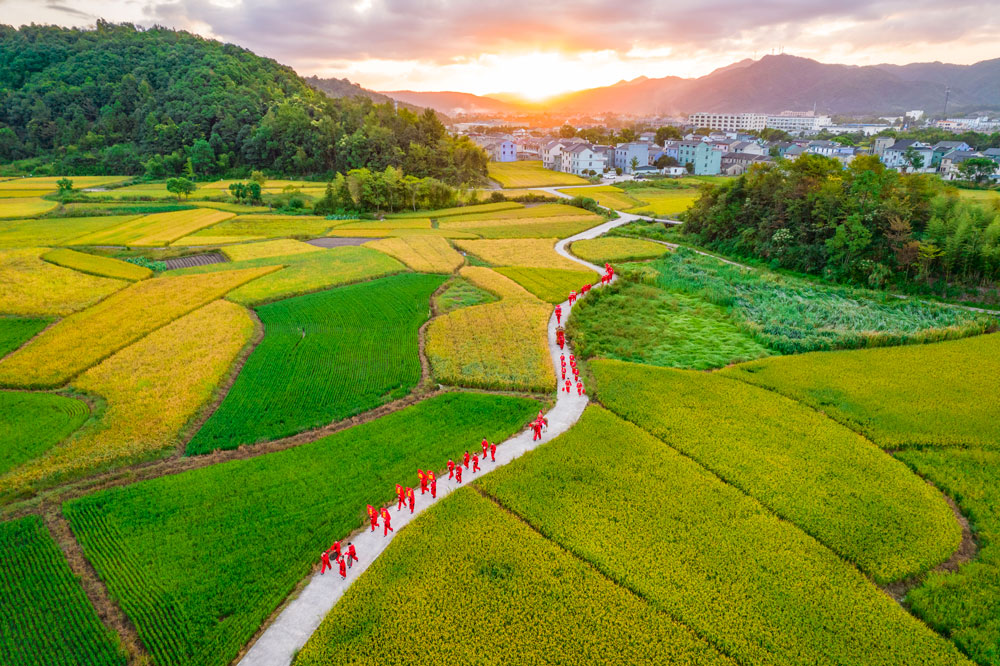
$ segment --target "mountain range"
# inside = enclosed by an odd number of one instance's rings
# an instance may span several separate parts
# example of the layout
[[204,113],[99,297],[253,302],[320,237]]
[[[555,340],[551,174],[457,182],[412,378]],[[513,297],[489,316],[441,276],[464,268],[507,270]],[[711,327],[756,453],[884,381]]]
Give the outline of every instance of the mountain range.
[[457,92],[390,91],[382,94],[417,106],[426,106],[449,115],[511,114],[540,111],[591,114],[611,113],[636,115],[750,111],[776,113],[786,110],[815,110],[829,114],[898,114],[919,108],[930,114],[943,112],[946,90],[950,89],[948,111],[957,112],[1000,108],[1000,58],[982,61],[971,65],[956,65],[937,62],[902,65],[853,66],[821,63],[811,59],[782,54],[766,56],[758,60],[746,59],[697,78],[639,78],[610,85],[562,94],[539,103],[517,103],[505,95],[503,99]]

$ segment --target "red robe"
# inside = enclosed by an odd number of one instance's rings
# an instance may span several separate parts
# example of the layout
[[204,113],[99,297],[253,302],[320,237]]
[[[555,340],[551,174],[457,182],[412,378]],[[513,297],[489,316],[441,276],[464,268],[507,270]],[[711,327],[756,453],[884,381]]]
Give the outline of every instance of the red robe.
[[358,561],[356,550],[353,544],[350,544],[348,548],[347,555],[347,560]]
[[497,443],[492,443],[490,447],[490,451],[491,459],[492,462],[495,462],[496,444]]
[[330,569],[332,570],[333,568],[330,561],[329,552],[325,550],[321,555],[322,568],[321,569],[321,574],[325,573],[325,570]]
[[346,561],[342,558],[338,560],[339,564],[339,572],[342,578],[346,578]]
[[461,466],[457,466],[455,470],[455,476],[457,483],[461,484],[462,482],[462,468]]
[[447,478],[451,479],[454,475],[455,465],[453,461],[449,459],[447,466],[449,473],[449,477]]

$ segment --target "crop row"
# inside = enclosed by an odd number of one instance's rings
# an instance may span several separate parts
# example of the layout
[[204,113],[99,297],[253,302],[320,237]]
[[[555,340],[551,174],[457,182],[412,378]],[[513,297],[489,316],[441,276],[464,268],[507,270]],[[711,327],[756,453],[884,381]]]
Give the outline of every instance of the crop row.
[[62,385],[72,377],[159,327],[220,297],[243,284],[275,270],[274,266],[205,274],[164,277],[138,282],[83,311],[66,317],[0,362],[0,384],[18,387],[50,387]]
[[124,666],[126,659],[113,634],[103,626],[59,549],[37,516],[31,516],[16,521],[0,523],[0,662],[6,666]]
[[121,464],[153,457],[177,446],[179,433],[198,410],[211,400],[214,390],[252,334],[254,322],[242,307],[219,299],[155,331],[88,370],[75,380],[74,387],[102,396],[108,404],[99,422],[83,430],[68,444],[55,447],[0,478],[0,496],[23,494],[53,482]]
[[63,267],[99,276],[134,281],[145,279],[152,275],[152,270],[147,268],[109,257],[94,255],[65,248],[59,248],[50,251],[43,255],[44,260]]
[[487,394],[447,393],[376,420],[284,451],[207,467],[96,493],[64,504],[63,509],[84,552],[132,622],[158,665],[208,666],[228,664],[269,615],[312,567],[319,552],[360,525],[364,504],[381,505],[392,499],[394,483],[410,483],[416,468],[434,469],[482,438],[501,441],[520,429],[539,407],[535,401]]
[[422,653],[445,654],[449,663],[504,664],[515,655],[518,663],[582,664],[587,663],[719,665],[732,663],[667,615],[620,587],[469,488],[461,489],[427,511],[398,535],[388,549],[345,594],[296,658],[296,666],[342,663],[381,665],[417,663]]
[[926,571],[949,557],[961,539],[960,527],[940,493],[864,438],[814,410],[772,392],[717,376],[604,360],[589,363],[596,382],[596,392],[603,405],[658,437],[792,522],[884,583]]
[[275,302],[257,309],[265,330],[265,337],[253,351],[225,399],[187,446],[190,455],[280,438],[353,416],[408,393],[420,379],[421,367],[418,351],[418,329],[429,316],[429,297],[442,283],[442,277],[408,273]]
[[871,665],[968,664],[953,645],[904,611],[860,573],[814,539],[643,430],[593,405],[567,434],[477,481],[485,490],[548,537],[687,626],[725,654],[742,664],[837,664]]

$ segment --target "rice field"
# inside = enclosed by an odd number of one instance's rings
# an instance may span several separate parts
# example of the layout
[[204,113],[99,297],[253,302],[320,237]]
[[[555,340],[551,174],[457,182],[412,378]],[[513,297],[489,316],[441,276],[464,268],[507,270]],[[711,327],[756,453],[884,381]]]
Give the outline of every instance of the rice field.
[[454,277],[446,288],[436,296],[434,310],[437,314],[446,314],[452,311],[466,307],[492,302],[500,299],[492,293],[482,289],[463,277]]
[[540,239],[501,239],[459,240],[454,242],[458,248],[476,256],[484,261],[496,266],[513,266],[580,271],[581,265],[558,254],[553,250],[557,239],[553,238],[542,238]]
[[636,188],[627,190],[628,196],[642,202],[628,211],[635,214],[659,217],[667,217],[676,215],[687,210],[700,197],[700,192],[696,189],[667,189],[650,187],[648,188]]
[[86,371],[73,382],[74,387],[103,397],[108,404],[99,421],[84,429],[72,440],[51,448],[0,478],[0,497],[26,496],[46,486],[86,474],[152,458],[177,450],[183,429],[202,407],[210,402],[218,385],[238,354],[249,341],[255,324],[243,307],[221,300],[216,300],[152,332]]
[[593,239],[576,241],[569,245],[569,250],[575,255],[587,261],[601,266],[605,263],[640,260],[655,258],[669,252],[669,248],[663,245],[642,239],[610,236]]
[[597,201],[600,206],[615,210],[628,210],[643,205],[642,201],[632,197],[622,189],[611,185],[601,185],[597,186],[567,189],[559,191],[570,196],[591,198]]
[[442,277],[408,273],[275,302],[257,309],[266,334],[251,354],[222,403],[187,445],[187,454],[199,454],[282,438],[360,414],[409,393],[422,377],[418,347],[418,330],[430,315],[429,298],[443,281]]
[[516,202],[499,202],[455,207],[428,211],[410,211],[390,214],[385,217],[389,219],[423,218],[430,219],[437,219],[455,216],[486,213],[493,213],[506,210],[524,209],[524,205]]
[[135,219],[138,215],[115,215],[107,216],[32,219],[0,220],[0,248],[50,247],[68,244],[75,238],[104,230]]
[[234,262],[245,261],[275,257],[283,257],[314,252],[323,252],[323,249],[294,239],[278,239],[266,241],[223,247],[222,253]]
[[555,385],[555,374],[547,345],[547,325],[552,307],[541,301],[511,280],[487,268],[466,267],[460,270],[460,275],[479,287],[500,296],[500,301],[462,308],[433,319],[427,329],[425,351],[436,379],[442,384],[503,390],[552,391]]
[[147,246],[165,246],[185,236],[236,216],[233,213],[208,209],[191,209],[186,210],[152,214],[143,216],[107,229],[82,236],[73,240],[72,245],[119,245],[140,247]]
[[533,196],[553,200],[559,200],[561,197],[545,190],[526,188],[504,188],[503,190],[485,189],[476,190],[476,194],[479,201],[487,201],[494,192],[500,191],[505,197],[512,198],[523,196]]
[[367,243],[366,247],[378,250],[393,257],[407,265],[411,269],[417,272],[451,274],[464,264],[464,258],[445,239],[438,237],[416,236],[378,240]]
[[337,225],[336,229],[341,233],[349,231],[356,232],[357,235],[362,236],[369,230],[380,230],[393,232],[397,230],[401,231],[406,230],[433,229],[431,218],[425,217],[404,217],[402,218],[392,218],[381,220],[361,220],[353,222],[348,221]]
[[91,367],[115,352],[133,343],[160,327],[224,295],[243,284],[277,269],[269,266],[197,275],[162,277],[138,282],[85,310],[62,319],[27,344],[0,361],[0,385],[24,388],[47,388],[61,386],[79,373]]
[[488,165],[488,174],[491,179],[497,181],[503,188],[520,188],[543,187],[566,185],[586,185],[589,181],[567,173],[546,169],[540,161],[494,162],[490,161]]
[[567,216],[594,215],[583,209],[573,206],[556,203],[546,203],[526,207],[519,204],[517,208],[501,208],[493,211],[456,213],[440,221],[443,226],[454,226],[459,229],[458,223],[465,222],[477,222],[507,220],[519,220],[537,218],[553,218]]
[[0,477],[19,465],[39,456],[77,430],[90,415],[90,409],[85,402],[58,394],[10,391],[0,391]]
[[570,270],[555,268],[535,268],[516,266],[495,268],[496,272],[509,278],[543,301],[554,304],[563,302],[567,299],[570,291],[578,291],[584,284],[593,284],[599,282],[599,275],[590,270]]
[[25,317],[0,316],[0,358],[19,347],[25,342],[40,332],[54,320],[42,317],[37,318]]
[[0,601],[0,662],[7,666],[126,666],[127,660],[116,635],[102,624],[59,547],[54,541],[37,515],[0,523]]
[[204,229],[195,232],[173,242],[174,246],[204,245],[213,244],[219,239],[230,237],[234,240],[243,239],[254,240],[270,238],[293,237],[306,237],[323,236],[340,222],[314,216],[270,215],[259,215],[249,214],[229,218]]
[[[479,238],[477,234],[460,229],[442,228],[429,228],[393,225],[380,227],[351,228],[335,227],[328,232],[326,236],[343,237],[355,237],[384,238],[400,236],[432,236],[455,239],[470,239]],[[410,224],[411,220],[400,220],[405,224]]]
[[65,248],[57,248],[42,255],[42,259],[59,266],[98,276],[135,281],[141,280],[152,276],[153,271],[148,268],[109,257],[94,255]]
[[58,202],[50,201],[35,197],[27,198],[0,198],[0,219],[12,219],[36,217],[51,211],[58,207]]
[[0,313],[33,317],[44,316],[64,316],[85,308],[128,286],[130,282],[90,275],[42,261],[42,256],[49,251],[45,248],[26,248],[0,251],[0,282],[4,287],[0,292]]
[[[44,177],[16,178],[0,181],[0,191],[7,190],[29,190],[43,193],[55,192],[58,188],[57,182],[64,176],[46,176]],[[72,182],[73,188],[77,190],[96,187],[101,187],[130,180],[128,176],[67,176]]]

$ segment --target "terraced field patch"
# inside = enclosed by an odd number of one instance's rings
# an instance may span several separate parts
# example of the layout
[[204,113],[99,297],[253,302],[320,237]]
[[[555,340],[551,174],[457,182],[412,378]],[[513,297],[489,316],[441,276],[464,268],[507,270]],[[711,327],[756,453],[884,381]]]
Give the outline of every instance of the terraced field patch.
[[103,626],[59,548],[36,515],[0,524],[0,601],[0,663],[11,666],[36,666],[40,664],[67,666],[125,666],[127,660],[114,634]]
[[488,162],[488,176],[505,188],[520,188],[543,187],[566,185],[585,185],[589,182],[574,175],[544,168],[541,161]]
[[464,239],[471,239],[478,238],[478,235],[464,230],[447,228],[428,228],[421,226],[423,222],[419,220],[398,220],[403,226],[394,224],[376,227],[372,225],[363,227],[350,226],[336,227],[329,231],[328,236],[341,237],[353,237],[362,236],[374,238],[385,238],[399,236],[434,236],[443,238]]
[[462,308],[500,300],[497,296],[477,286],[465,278],[456,277],[443,292],[436,296],[435,309],[438,314],[444,314]]
[[72,241],[72,245],[119,245],[140,247],[147,246],[165,246],[178,239],[236,216],[232,213],[212,209],[196,208],[194,209],[151,214],[123,223],[111,228],[81,236]]
[[587,270],[570,270],[554,268],[533,268],[517,266],[495,268],[495,271],[513,280],[540,299],[553,304],[560,303],[567,299],[570,291],[579,290],[584,284],[593,284],[599,282],[599,277],[597,273]]
[[103,230],[136,219],[138,215],[121,215],[57,218],[0,220],[0,248],[9,248],[48,247],[68,244],[74,238]]
[[80,431],[73,439],[46,451],[0,478],[0,496],[26,495],[48,485],[99,470],[157,457],[176,450],[182,430],[201,408],[211,401],[217,386],[253,333],[254,322],[243,308],[229,302],[218,300],[185,315],[118,352],[81,375],[74,383],[75,387],[103,397],[108,404],[100,420]]
[[410,392],[422,376],[418,352],[418,329],[429,317],[429,298],[444,280],[439,276],[404,274],[271,303],[256,310],[265,328],[265,337],[252,353],[223,402],[189,443],[188,454],[198,454],[281,438],[359,414]]
[[547,326],[551,308],[511,280],[489,269],[480,267],[464,267],[459,273],[475,285],[500,297],[501,301],[462,308],[434,319],[428,326],[425,351],[435,376],[443,384],[493,389],[551,391],[554,387],[555,375],[547,344]]
[[323,217],[311,216],[248,214],[229,218],[175,241],[172,246],[208,245],[217,242],[234,242],[223,240],[231,237],[235,240],[254,240],[270,238],[322,236],[341,222],[327,220]]
[[494,222],[502,220],[518,220],[544,218],[573,217],[584,215],[594,215],[585,210],[574,206],[557,203],[545,203],[528,207],[519,204],[517,208],[501,208],[494,210],[479,212],[471,211],[463,213],[459,212],[440,221],[443,226],[453,226],[463,222]]
[[0,477],[15,467],[40,455],[78,429],[90,415],[90,409],[85,402],[56,394],[9,391],[0,391]]
[[499,240],[491,239],[454,241],[457,247],[495,266],[513,266],[580,271],[580,264],[557,254],[554,248],[557,239],[553,238],[533,239],[522,239]]
[[20,317],[0,316],[0,358],[17,348],[41,331],[54,320],[48,318],[42,318]]
[[0,361],[0,385],[26,388],[44,388],[60,386],[76,375],[160,327],[224,295],[240,285],[273,271],[273,266],[195,275],[164,277],[141,281],[87,309],[59,321],[27,344]]
[[483,437],[500,442],[515,432],[538,410],[538,402],[514,397],[451,392],[313,442],[271,454],[220,464],[93,494],[65,504],[63,509],[86,555],[132,622],[156,663],[165,666],[225,666],[316,562],[319,552],[360,525],[364,504],[380,506],[392,500],[394,483],[410,483],[417,468],[436,469]]
[[[346,662],[376,665],[398,663],[413,645],[447,656],[453,663],[481,663],[493,656],[516,654],[520,663],[660,663],[667,654],[671,664],[708,665],[734,664],[671,617],[612,582],[470,488],[461,489],[424,513],[395,538],[390,547],[347,592],[295,659],[296,666],[314,666]],[[481,630],[485,617],[503,622],[503,631]],[[417,609],[452,609],[448,612],[413,612]],[[474,628],[475,640],[470,640],[465,628]]]
[[907,613],[852,566],[792,524],[773,515],[768,509],[646,432],[593,405],[567,434],[476,481],[492,497],[531,524],[536,530],[647,601],[651,607],[690,627],[722,652],[743,664],[853,664],[862,665],[969,664],[953,645]]
[[578,214],[553,217],[541,217],[498,220],[468,221],[450,222],[446,220],[439,223],[443,229],[449,232],[452,238],[460,238],[459,233],[473,234],[478,237],[496,239],[541,238],[563,238],[571,236],[600,224],[604,219],[594,214]]
[[[58,187],[57,181],[61,180],[64,176],[41,176],[43,177],[15,178],[0,181],[0,191],[12,190],[33,191],[43,194],[57,191]],[[130,180],[128,176],[69,176],[75,190],[105,186]]]
[[4,287],[0,292],[0,313],[32,317],[49,316],[65,316],[92,305],[129,285],[128,281],[93,276],[46,262],[41,258],[48,250],[44,248],[26,248],[0,251],[0,282]]
[[283,257],[314,252],[323,252],[321,248],[293,239],[278,239],[267,241],[229,246],[222,249],[222,253],[235,262],[275,257]]
[[422,236],[411,236],[379,240],[367,243],[367,247],[378,250],[395,258],[407,265],[411,269],[419,272],[448,274],[452,273],[465,263],[464,257],[457,252],[446,239],[438,237]]
[[456,207],[426,211],[409,211],[389,214],[386,218],[393,219],[418,218],[437,219],[461,215],[488,213],[493,213],[506,210],[523,209],[525,205],[515,202],[500,202]]
[[741,365],[725,372],[730,377],[775,391],[821,410],[831,417],[868,436],[886,449],[935,446],[979,446],[1000,450],[1000,423],[997,419],[997,395],[1000,390],[1000,333],[963,339],[923,345],[810,354],[770,359]]
[[921,573],[947,560],[959,545],[962,531],[941,493],[865,439],[814,410],[776,394],[718,376],[603,360],[588,363],[596,382],[596,395],[604,406],[656,436],[810,534],[883,584]]
[[36,217],[45,213],[52,211],[58,207],[58,202],[46,200],[36,197],[10,198],[0,198],[0,220],[5,219],[12,219]]
[[138,281],[152,276],[153,271],[148,268],[109,257],[94,255],[65,248],[59,248],[50,251],[41,256],[44,260],[62,267],[69,268],[89,274],[132,281]]
[[605,263],[651,259],[661,256],[669,251],[666,246],[649,241],[633,238],[608,236],[594,239],[576,241],[570,244],[569,250],[575,255],[580,258],[600,266]]
[[668,189],[653,187],[648,188],[630,188],[626,190],[628,196],[639,201],[640,204],[630,209],[630,213],[660,217],[667,217],[676,215],[687,210],[700,196],[698,189]]
[[600,185],[598,186],[558,190],[572,197],[583,197],[595,199],[600,206],[616,210],[628,210],[644,204],[620,188],[610,185]]

